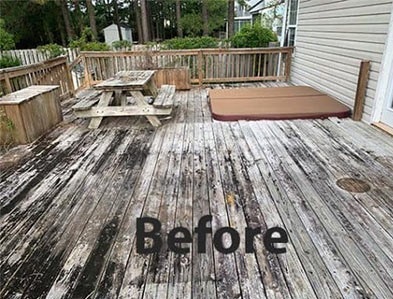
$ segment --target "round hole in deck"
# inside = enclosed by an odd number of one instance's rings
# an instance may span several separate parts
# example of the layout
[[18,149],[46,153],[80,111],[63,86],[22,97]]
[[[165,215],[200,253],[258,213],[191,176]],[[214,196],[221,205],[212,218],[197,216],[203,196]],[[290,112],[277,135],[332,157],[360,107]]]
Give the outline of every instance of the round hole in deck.
[[354,178],[346,177],[347,178],[342,178],[336,181],[337,186],[340,188],[349,192],[356,193],[363,193],[368,192],[371,188],[369,184],[363,180]]

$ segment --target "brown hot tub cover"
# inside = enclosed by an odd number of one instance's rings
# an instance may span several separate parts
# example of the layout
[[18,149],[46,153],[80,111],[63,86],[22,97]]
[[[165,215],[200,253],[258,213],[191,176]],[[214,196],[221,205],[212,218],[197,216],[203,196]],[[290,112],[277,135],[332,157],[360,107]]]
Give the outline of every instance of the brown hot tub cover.
[[248,120],[260,120],[264,119],[269,120],[301,119],[337,117],[341,118],[350,116],[350,110],[348,107],[334,99],[310,87],[302,86],[293,86],[289,87],[253,88],[225,89],[213,89],[209,91],[210,105],[212,113],[214,119],[225,121]]

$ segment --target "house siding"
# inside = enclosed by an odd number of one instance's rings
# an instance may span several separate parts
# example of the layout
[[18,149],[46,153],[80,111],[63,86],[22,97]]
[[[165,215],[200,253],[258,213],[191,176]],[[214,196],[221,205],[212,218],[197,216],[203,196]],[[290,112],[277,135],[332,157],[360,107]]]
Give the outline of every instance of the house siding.
[[371,61],[371,67],[366,96],[363,118],[365,122],[370,122],[381,63],[389,28],[390,17],[393,1],[389,0],[300,0],[299,6],[298,23],[295,44],[296,48],[293,59],[291,74],[291,82],[297,85],[309,85],[334,97],[353,109],[360,63],[362,59]]

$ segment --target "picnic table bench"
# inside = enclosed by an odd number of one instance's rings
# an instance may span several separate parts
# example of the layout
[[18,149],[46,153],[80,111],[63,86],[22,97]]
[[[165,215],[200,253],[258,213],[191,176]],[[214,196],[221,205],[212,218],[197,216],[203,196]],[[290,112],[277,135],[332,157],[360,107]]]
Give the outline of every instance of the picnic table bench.
[[[152,79],[155,71],[123,71],[117,73],[114,77],[104,81],[94,86],[95,90],[82,97],[78,103],[72,107],[76,116],[92,118],[89,125],[89,129],[98,128],[103,118],[109,116],[131,116],[142,115],[146,117],[153,126],[158,127],[161,123],[157,116],[170,115],[172,111],[175,90],[175,86],[171,85],[163,85],[158,91]],[[127,95],[129,94],[135,99],[136,105],[127,105]],[[151,96],[154,100],[152,106],[146,102],[145,96]]]

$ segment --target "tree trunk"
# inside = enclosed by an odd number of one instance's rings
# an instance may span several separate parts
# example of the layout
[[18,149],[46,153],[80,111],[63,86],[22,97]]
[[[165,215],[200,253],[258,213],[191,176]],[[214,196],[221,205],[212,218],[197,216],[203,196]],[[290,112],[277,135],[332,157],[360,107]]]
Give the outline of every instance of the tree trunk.
[[181,25],[181,0],[176,0],[176,15],[177,31],[178,37],[182,38],[183,36],[183,29]]
[[[134,0],[134,5],[133,5],[135,13],[135,18],[136,26],[138,37],[138,41],[141,45],[142,44],[144,43],[143,32],[142,28],[141,17],[140,8],[138,4],[138,0]],[[132,6],[130,6],[131,8],[132,10]]]
[[202,11],[203,29],[203,35],[207,36],[208,34],[209,36],[209,32],[208,15],[208,5],[207,1],[209,0],[202,0]]
[[142,26],[143,38],[144,42],[149,42],[150,40],[150,29],[147,11],[147,4],[146,0],[140,0],[141,6],[141,20]]
[[74,0],[75,9],[76,17],[76,18],[80,32],[80,35],[83,32],[84,28],[84,24],[81,10],[80,9],[80,5],[79,0]]
[[86,2],[89,18],[90,27],[91,29],[94,41],[96,41],[98,36],[97,31],[95,16],[95,12],[94,7],[92,3],[92,0],[86,0]]
[[232,37],[234,33],[234,19],[235,15],[234,8],[234,0],[229,0],[228,3],[228,38]]
[[68,40],[70,41],[75,38],[75,34],[72,27],[71,26],[70,17],[67,2],[67,0],[60,0],[60,4],[64,21],[66,31]]
[[121,28],[120,24],[119,17],[118,7],[117,0],[113,0],[114,15],[115,22],[117,26],[119,38],[120,41],[123,40]]

